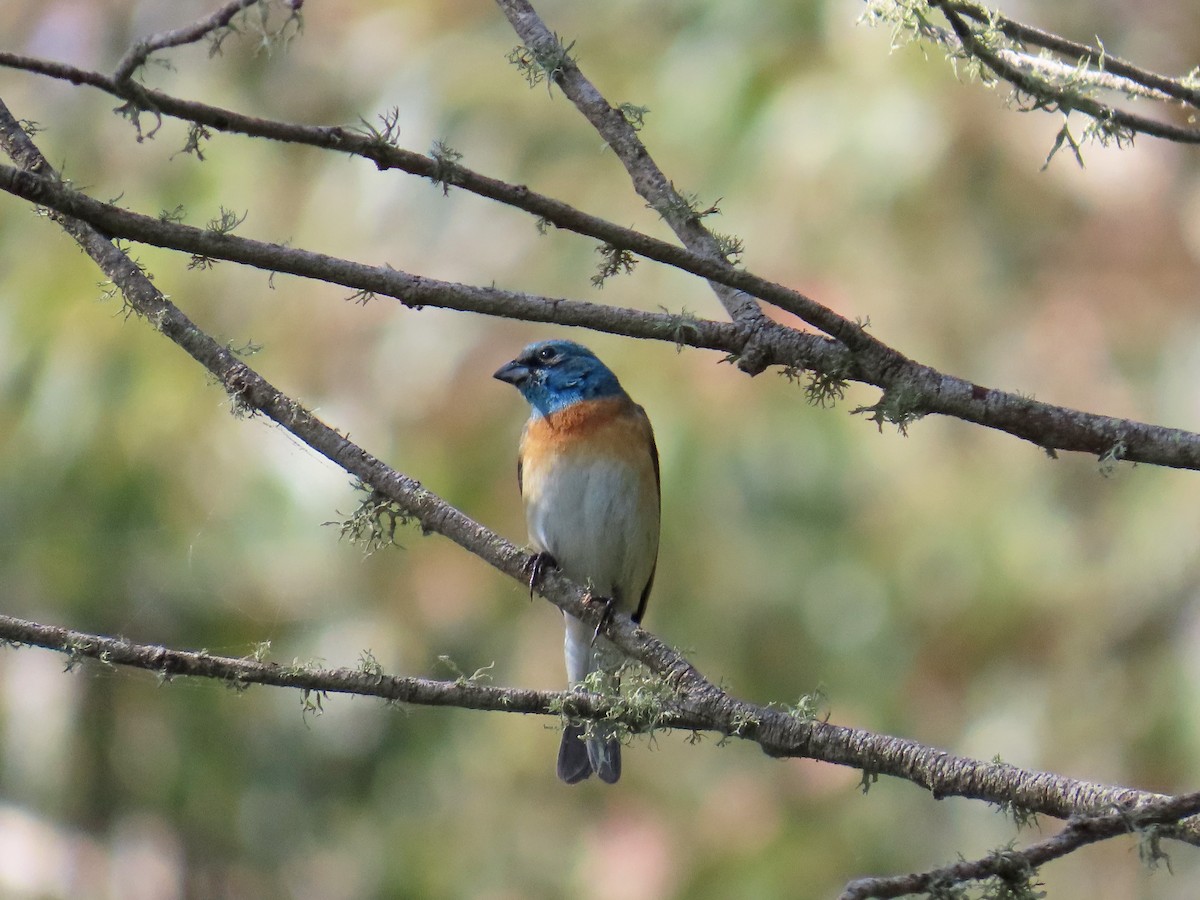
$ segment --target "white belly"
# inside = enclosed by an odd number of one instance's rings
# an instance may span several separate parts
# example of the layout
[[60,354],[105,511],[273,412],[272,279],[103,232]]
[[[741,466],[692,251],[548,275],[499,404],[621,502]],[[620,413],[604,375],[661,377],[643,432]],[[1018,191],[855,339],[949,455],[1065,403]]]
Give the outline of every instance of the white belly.
[[531,542],[552,555],[568,578],[591,587],[596,594],[614,598],[625,613],[634,611],[651,573],[657,552],[658,524],[657,497],[642,497],[645,489],[638,472],[629,466],[612,460],[592,459],[585,462],[565,461],[541,473],[527,495],[527,519]]

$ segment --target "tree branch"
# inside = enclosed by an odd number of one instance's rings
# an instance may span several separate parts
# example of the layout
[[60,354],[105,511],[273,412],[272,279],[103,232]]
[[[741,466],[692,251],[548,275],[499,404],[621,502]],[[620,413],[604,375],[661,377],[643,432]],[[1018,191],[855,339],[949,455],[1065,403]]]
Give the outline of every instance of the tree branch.
[[[618,699],[582,692],[551,692],[489,686],[468,678],[449,681],[387,675],[368,663],[357,668],[328,669],[310,665],[281,666],[252,656],[234,658],[135,642],[0,616],[0,641],[40,647],[67,654],[71,661],[86,659],[155,672],[165,680],[182,676],[217,680],[238,688],[258,684],[324,694],[337,693],[376,697],[395,702],[523,714],[558,715],[565,708],[572,717],[623,722],[633,729],[709,731],[758,742],[770,756],[809,759],[864,769],[868,776],[898,775],[931,790],[936,797],[963,796],[1062,818],[1108,809],[1121,810],[1074,829],[1096,841],[1152,824],[1175,822],[1198,811],[1196,797],[1168,798],[1148,792],[1110,787],[957,756],[918,743],[834,725],[734,699],[702,678],[683,658],[621,616],[607,633],[624,648],[632,648],[652,667],[674,672],[676,690],[663,695],[661,707],[652,711],[624,707]],[[1164,835],[1190,843],[1200,843],[1200,829],[1190,822]],[[561,607],[595,615],[595,609],[559,602],[563,593],[548,583],[544,595]],[[579,591],[559,577],[553,584]],[[1030,857],[1036,865],[1055,857]]]
[[112,79],[118,84],[128,83],[133,75],[147,60],[152,53],[159,50],[195,43],[216,30],[226,27],[238,13],[263,0],[232,0],[212,14],[186,26],[162,32],[137,41],[118,62]]
[[1176,79],[1153,72],[1111,55],[1104,49],[1066,39],[1046,31],[1014,21],[1002,14],[966,0],[946,0],[942,6],[973,19],[978,22],[996,27],[1009,38],[1022,44],[1044,48],[1076,62],[1086,61],[1100,70],[1125,79],[1160,95],[1200,109],[1200,90]]
[[483,175],[453,161],[399,148],[385,135],[370,129],[359,131],[338,126],[307,126],[262,119],[140,88],[132,83],[121,85],[101,73],[80,69],[66,64],[0,51],[0,65],[96,88],[162,115],[172,116],[224,132],[312,146],[368,158],[381,170],[397,169],[426,178],[444,186],[454,186],[530,213],[557,227],[595,238],[645,257],[756,296],[763,290],[771,295],[764,298],[853,347],[861,328],[802,294],[737,270],[722,258],[695,252],[578,211],[568,204],[537,193],[522,185],[513,185]]
[[[1059,833],[1020,850],[997,851],[979,859],[960,862],[925,872],[899,876],[862,878],[849,882],[838,900],[860,900],[894,898],[919,893],[929,893],[971,881],[995,880],[1010,885],[1026,885],[1045,863],[1061,858],[1084,846],[1126,834],[1139,833],[1152,842],[1156,840],[1156,828],[1173,825],[1200,812],[1200,792],[1158,799],[1134,810],[1121,810],[1104,815],[1073,817]],[[1149,855],[1163,854],[1155,847]],[[1006,894],[1003,896],[1026,896],[1022,894]]]
[[[861,769],[871,777],[883,774],[904,778],[931,791],[936,797],[965,796],[1059,817],[1113,807],[1135,807],[1155,800],[1160,795],[1096,784],[957,756],[915,742],[838,726],[736,699],[704,678],[683,656],[620,614],[603,620],[603,632],[613,643],[662,679],[669,690],[661,723],[665,727],[708,730],[755,741],[771,756],[807,758]],[[327,425],[277,389],[195,325],[153,285],[139,267],[92,226],[61,213],[52,214],[124,294],[131,307],[152,326],[181,347],[213,374],[242,410],[261,412],[396,505],[401,515],[418,522],[423,532],[441,534],[518,582],[526,584],[532,557],[458,511],[410,478],[395,471]],[[161,671],[164,665],[184,667],[194,664],[180,657],[167,664],[160,648],[129,652],[94,636],[10,621],[10,640],[38,637],[33,642],[100,658],[141,659]],[[545,570],[535,586],[540,594],[568,613],[593,625],[602,619],[596,604],[587,603],[588,593],[555,570]],[[41,172],[41,184],[56,185],[56,174],[0,102],[0,145],[25,168]],[[314,677],[301,686],[308,690],[353,691],[361,683],[340,675],[329,681]],[[590,698],[580,704],[583,715],[609,714],[613,708]],[[269,677],[260,670],[237,666],[225,672],[243,677]],[[488,694],[489,702],[502,702],[503,694]],[[1184,830],[1179,836],[1190,840],[1192,832]]]
[[[654,161],[626,114],[611,105],[579,68],[557,36],[546,27],[528,0],[496,0],[498,5],[532,56],[527,65],[536,66],[546,80],[557,85],[601,136],[629,173],[635,190],[667,223],[685,246],[697,255],[729,267],[726,254],[716,237],[705,228],[697,211],[674,187]],[[726,282],[718,281],[710,285],[729,314],[751,339],[766,320],[756,304]],[[764,366],[752,349],[738,363],[745,371],[756,375]]]
[[[457,284],[143,216],[92,199],[64,185],[0,102],[0,143],[19,167],[0,166],[0,188],[48,208],[123,293],[130,307],[214,374],[242,412],[262,413],[356,477],[424,530],[441,534],[523,584],[532,558],[330,428],[198,328],[109,239],[117,237],[342,285],[363,294],[387,294],[412,307],[430,306],[568,325],[725,351],[752,375],[773,364],[838,383],[855,379],[884,389],[883,398],[865,413],[901,426],[929,412],[951,415],[1025,438],[1049,450],[1081,450],[1105,457],[1200,469],[1200,435],[1066,409],[981,387],[918,364],[820,303],[729,264],[727,248],[651,159],[628,113],[607,102],[525,0],[497,0],[542,73],[574,103],[623,163],[637,191],[672,227],[684,249],[605,221],[551,198],[471,171],[444,155],[425,156],[397,147],[389,133],[275,123],[147,90],[131,79],[153,52],[195,42],[225,27],[256,0],[234,0],[206,18],[135,42],[111,76],[0,52],[0,64],[96,87],[124,99],[135,123],[138,110],[176,116],[194,124],[364,156],[383,169],[396,168],[506,203],[561,227],[705,278],[733,320],[732,324]],[[166,680],[179,675],[223,681],[237,688],[256,683],[311,692],[356,694],[415,704],[620,721],[635,731],[665,728],[712,732],[754,741],[770,756],[805,758],[862,769],[866,785],[880,773],[906,779],[941,797],[962,796],[1068,819],[1060,834],[1026,847],[911,875],[859,879],[848,884],[842,898],[890,897],[986,879],[1026,884],[1039,866],[1088,844],[1133,832],[1200,844],[1200,824],[1179,821],[1200,812],[1200,794],[1166,797],[961,757],[911,741],[839,726],[733,697],[704,678],[686,658],[621,616],[600,624],[609,639],[660,678],[665,688],[654,710],[624,706],[620,697],[496,687],[466,677],[448,681],[386,675],[368,661],[357,669],[281,666],[256,658],[236,659],[133,642],[0,616],[0,640],[66,652],[69,666],[81,657],[154,671]],[[965,19],[996,29],[1009,38],[1076,57],[1165,97],[1196,106],[1197,94],[1190,86],[1106,57],[1105,52],[1020,25],[963,0],[929,0],[946,15],[962,50],[1017,87],[1066,110],[1079,108],[1107,127],[1196,142],[1200,133],[1136,116],[1065,89],[1048,92],[1010,51],[992,47]],[[585,590],[550,570],[535,585],[557,607],[588,622],[598,618]],[[753,298],[776,304],[831,336],[828,340],[765,319]]]
[[236,658],[213,655],[204,650],[189,651],[92,634],[0,615],[0,641],[60,651],[69,657],[68,669],[80,659],[93,659],[110,666],[123,666],[155,672],[166,682],[176,677],[195,677],[223,682],[239,690],[253,684],[296,689],[323,694],[338,693],[375,697],[393,702],[555,716],[565,701],[590,715],[602,717],[612,705],[593,694],[578,694],[498,687],[463,678],[447,681],[387,675],[368,664],[355,668],[328,669],[312,665],[284,666],[252,656]]
[[406,273],[388,266],[373,266],[288,246],[249,239],[209,228],[198,228],[135,213],[93,199],[59,182],[0,165],[0,189],[90,224],[107,236],[186,252],[202,260],[226,260],[273,272],[281,272],[350,288],[367,299],[372,295],[391,296],[410,308],[435,307],[519,319],[586,327],[626,336],[671,340],[694,346],[736,353],[741,343],[734,327],[727,323],[664,313],[655,313],[443,281]]
[[[770,302],[837,339],[842,346],[820,341],[764,319],[753,334],[758,365],[810,370],[838,380],[855,380],[882,388],[885,395],[868,410],[881,425],[885,420],[902,426],[926,414],[943,414],[1013,434],[1048,451],[1083,451],[1101,458],[1200,470],[1200,434],[1092,414],[1035,401],[1014,393],[984,387],[915,362],[811,298],[746,271],[579,212],[568,205],[514,185],[338,127],[302,126],[260,119],[138,88],[136,94],[151,109],[218,129],[332,149],[372,158],[380,168],[394,167],[463,188],[538,215],[557,226],[582,233]],[[0,187],[44,204],[92,222],[110,234],[277,270],[307,275],[283,247],[272,250],[264,264],[239,255],[243,251],[263,260],[262,245],[251,254],[229,234],[197,251],[197,239],[181,226],[143,217],[140,225],[128,214],[59,188],[17,185],[10,174],[0,178]],[[564,301],[522,303],[512,294],[512,312],[483,307],[477,298],[447,302],[446,307],[585,327],[715,349],[740,356],[748,351],[749,335],[740,330],[717,341],[710,333],[692,341],[686,333],[691,321],[669,316],[653,323],[628,324],[629,316],[619,329],[604,305],[566,306]],[[135,95],[105,76],[57,63],[0,53],[0,64],[97,87],[121,98]],[[435,293],[445,284],[413,276],[391,280],[388,270],[373,269],[369,277],[330,279],[355,289],[401,297],[424,285]]]
[[[109,241],[117,237],[342,285],[363,294],[386,294],[411,307],[429,306],[568,325],[725,351],[752,375],[773,364],[837,382],[855,379],[884,389],[871,417],[903,426],[928,412],[951,415],[1025,438],[1049,450],[1083,450],[1103,457],[1200,469],[1200,435],[1057,407],[971,384],[915,362],[817,301],[728,264],[726,249],[651,159],[627,113],[607,102],[525,0],[497,0],[535,62],[578,108],[621,160],[640,195],[669,223],[684,249],[588,215],[552,198],[477,173],[438,153],[427,156],[398,148],[389,134],[271,122],[150,91],[131,79],[153,52],[202,40],[258,0],[233,0],[205,19],[137,41],[121,59],[112,77],[0,52],[0,64],[91,85],[126,100],[131,119],[143,110],[230,132],[305,144],[371,158],[380,169],[396,168],[523,209],[555,225],[705,278],[733,320],[732,324],[456,284],[143,216],[92,199],[64,185],[0,102],[0,143],[19,167],[0,166],[0,188],[49,209],[123,293],[131,308],[207,368],[244,412],[262,413],[356,477],[425,531],[441,534],[523,584],[531,557],[327,426],[202,331],[152,285],[135,263]],[[235,659],[106,637],[0,616],[0,640],[66,652],[69,666],[81,657],[154,671],[167,680],[178,675],[223,681],[236,688],[259,684],[323,693],[349,693],[415,704],[620,721],[635,731],[666,728],[714,732],[757,742],[770,756],[805,758],[861,769],[866,785],[880,773],[903,778],[941,797],[963,796],[1069,820],[1059,834],[1028,846],[912,875],[859,879],[848,884],[842,898],[892,897],[987,879],[1025,885],[1041,865],[1095,842],[1134,832],[1200,844],[1200,825],[1179,821],[1200,812],[1200,794],[1166,797],[961,757],[916,742],[843,727],[734,697],[705,679],[683,656],[621,616],[601,624],[609,639],[660,678],[664,689],[654,710],[628,708],[619,697],[496,687],[466,677],[448,681],[386,675],[368,661],[357,669],[282,666],[257,658]],[[1197,105],[1192,88],[957,0],[929,0],[946,15],[961,48],[1021,90],[1032,90],[1029,73],[1006,50],[993,48],[964,20],[972,19],[1020,41],[1077,57],[1179,102]],[[1200,132],[1163,125],[1064,90],[1048,95],[1064,109],[1077,108],[1112,126],[1179,140],[1200,141]],[[597,621],[586,591],[550,570],[535,587],[556,606],[586,621]],[[827,339],[768,321],[751,297],[775,304],[831,336]]]
[[[707,320],[645,312],[444,282],[301,250],[192,227],[130,212],[95,200],[51,178],[0,165],[0,189],[93,225],[108,235],[258,267],[332,282],[355,290],[391,296],[412,307],[431,306],[582,327],[737,354],[744,345],[744,335],[733,326]],[[1013,434],[1049,451],[1083,451],[1111,461],[1121,460],[1200,470],[1200,433],[1087,413],[976,385],[915,362],[869,337],[870,348],[859,352],[770,321],[759,332],[758,344],[767,364],[814,371],[839,380],[856,380],[884,388],[884,398],[868,411],[875,421],[901,424],[931,413],[948,415]],[[772,299],[789,291],[737,269],[715,274],[724,279],[752,286]]]
[[[1025,58],[1006,49],[991,46],[987,37],[974,29],[964,20],[960,10],[980,19],[989,28],[994,21],[1000,34],[1023,34],[1045,46],[1054,44],[1082,50],[1082,63],[1101,64],[1102,53],[1081,45],[1052,41],[1035,31],[1016,27],[1011,21],[1006,28],[993,18],[990,11],[946,0],[929,0],[930,7],[939,9],[949,22],[963,55],[978,60],[990,71],[1033,100],[1034,107],[1067,112],[1078,110],[1093,118],[1097,136],[1102,140],[1114,139],[1119,142],[1139,133],[1184,143],[1200,143],[1200,129],[1177,126],[1126,111],[1088,96],[1082,88],[1088,85],[1087,73],[1077,72],[1080,60],[1060,78],[1038,76],[1036,66],[1041,62],[1035,58]],[[1187,85],[1176,82],[1169,96],[1186,98],[1184,102],[1193,104],[1196,92]],[[1134,76],[1135,82],[1150,87],[1139,70],[1122,66],[1124,77]],[[1152,89],[1161,93],[1163,84],[1172,80],[1158,76]],[[1100,79],[1094,86],[1112,89],[1117,87]]]

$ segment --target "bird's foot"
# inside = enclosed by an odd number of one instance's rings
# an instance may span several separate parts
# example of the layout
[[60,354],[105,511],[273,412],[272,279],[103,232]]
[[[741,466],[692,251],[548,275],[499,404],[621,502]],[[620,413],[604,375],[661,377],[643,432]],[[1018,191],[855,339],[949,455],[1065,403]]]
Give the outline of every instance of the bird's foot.
[[534,595],[535,586],[548,568],[558,568],[557,560],[548,552],[542,551],[533,555],[527,566],[530,574],[528,583],[531,601]]
[[611,620],[616,606],[616,601],[614,597],[595,597],[589,593],[583,600],[589,605],[596,604],[602,604],[601,612],[590,642],[591,647],[594,645],[604,625]]

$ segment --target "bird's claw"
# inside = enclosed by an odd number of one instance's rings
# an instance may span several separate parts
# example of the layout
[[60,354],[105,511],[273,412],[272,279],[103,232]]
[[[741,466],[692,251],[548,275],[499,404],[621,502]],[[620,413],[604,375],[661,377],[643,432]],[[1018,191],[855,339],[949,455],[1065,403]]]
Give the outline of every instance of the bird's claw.
[[553,555],[545,551],[540,551],[532,556],[530,561],[527,565],[530,573],[528,583],[531,601],[533,598],[536,584],[542,577],[547,568],[557,568],[558,564]]
[[602,604],[602,610],[591,639],[590,646],[594,645],[604,625],[612,619],[616,604],[615,598],[611,597],[601,597],[597,598],[589,595],[585,600],[588,604],[595,602]]

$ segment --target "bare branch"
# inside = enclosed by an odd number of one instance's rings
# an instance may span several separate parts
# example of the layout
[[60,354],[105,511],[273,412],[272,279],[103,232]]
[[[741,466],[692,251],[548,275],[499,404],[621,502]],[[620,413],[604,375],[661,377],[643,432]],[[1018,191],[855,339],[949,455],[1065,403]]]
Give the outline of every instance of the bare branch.
[[[738,354],[746,337],[734,327],[707,320],[687,318],[448,283],[283,246],[200,229],[133,213],[90,198],[56,181],[0,165],[0,189],[88,222],[106,234],[213,258],[329,281],[360,291],[393,296],[414,308],[425,305],[582,327]],[[1200,470],[1200,434],[1054,406],[1012,393],[979,386],[912,361],[855,326],[867,345],[857,352],[773,322],[764,322],[757,341],[767,364],[836,374],[839,379],[860,381],[884,388],[883,399],[868,411],[875,421],[902,424],[934,412],[1004,431],[1051,451],[1066,450],[1087,452],[1102,458]],[[730,268],[712,275],[774,301],[800,295],[744,271]],[[689,269],[712,267],[713,262],[689,254]]]
[[1011,39],[1026,45],[1044,48],[1074,61],[1084,60],[1100,70],[1122,78],[1160,95],[1200,109],[1200,90],[1178,80],[1148,70],[1111,55],[1101,48],[1069,40],[1043,30],[1017,22],[1001,14],[965,0],[948,0],[942,7],[965,15],[981,23],[990,23]]
[[[931,791],[936,797],[965,796],[1058,817],[1111,808],[1131,808],[1154,801],[1160,795],[1085,782],[957,756],[915,742],[834,725],[781,709],[759,706],[734,698],[703,677],[684,657],[622,615],[603,617],[596,604],[587,603],[588,592],[554,570],[542,570],[535,588],[556,606],[590,624],[598,624],[613,643],[662,679],[673,697],[661,719],[669,727],[710,730],[755,741],[772,757],[802,757],[861,769],[870,776],[887,775],[904,778]],[[203,365],[245,411],[262,413],[395,504],[427,533],[441,534],[510,577],[526,585],[533,557],[474,521],[407,476],[398,473],[311,414],[201,330],[157,290],[140,268],[91,225],[58,212],[53,215],[122,291],[133,310]],[[46,178],[17,173],[46,185],[56,185],[56,174],[0,102],[0,145],[25,167],[38,169]],[[74,642],[81,654],[88,646],[117,652],[120,648],[86,635]],[[20,641],[31,635],[26,623],[17,623],[11,639]],[[603,705],[582,705],[583,714],[604,714]],[[135,656],[162,662],[157,647]],[[350,690],[355,685],[335,679],[329,689]],[[312,681],[308,690],[321,690],[324,682]]]
[[1042,865],[1065,856],[1084,846],[1123,835],[1147,831],[1152,828],[1173,825],[1200,812],[1200,791],[1187,794],[1158,799],[1135,809],[1121,810],[1102,815],[1075,817],[1057,834],[1020,850],[1002,850],[976,860],[966,860],[930,871],[899,876],[856,879],[847,885],[838,900],[864,900],[902,897],[911,894],[945,891],[949,886],[992,879],[1011,884],[1028,882]]
[[[534,59],[598,132],[629,173],[634,189],[667,223],[685,246],[699,256],[728,265],[719,240],[702,224],[700,215],[659,168],[638,136],[635,124],[621,109],[610,104],[579,68],[557,36],[546,27],[528,0],[496,0],[499,6]],[[756,304],[726,282],[718,282],[711,285],[718,298],[735,322],[752,334],[758,330],[765,319]],[[763,368],[754,350],[748,349],[738,365],[754,375]]]
[[[680,316],[542,296],[438,280],[411,274],[386,266],[373,266],[288,246],[248,239],[216,227],[200,228],[136,213],[94,200],[60,182],[37,177],[0,164],[0,189],[89,223],[109,236],[177,250],[205,259],[233,261],[267,271],[286,273],[347,287],[360,292],[393,297],[412,309],[427,306],[528,320],[586,327],[632,337],[651,338],[736,353],[743,343],[733,325],[689,316],[684,324]],[[796,335],[815,344],[828,344],[813,335]]]
[[[406,703],[536,715],[558,715],[565,704],[573,717],[619,719],[635,730],[647,728],[713,732],[758,742],[770,756],[811,759],[863,769],[868,775],[895,774],[930,790],[937,797],[964,796],[1062,818],[1091,814],[1106,809],[1120,812],[1083,820],[1043,848],[1036,844],[1027,851],[1034,866],[1063,854],[1051,852],[1075,840],[1077,846],[1155,824],[1177,822],[1199,810],[1197,795],[1177,798],[1083,782],[1001,764],[963,758],[918,743],[839,726],[775,708],[738,701],[705,680],[683,658],[622,616],[613,618],[608,635],[666,676],[670,689],[650,723],[645,715],[619,707],[619,699],[580,692],[548,692],[490,686],[468,678],[445,681],[388,675],[366,667],[329,669],[308,665],[283,666],[252,656],[237,658],[217,656],[202,650],[179,650],[0,616],[0,641],[46,648],[67,654],[71,660],[86,659],[152,671],[167,679],[180,676],[212,679],[237,687],[257,684],[315,692],[353,694]],[[583,612],[585,604],[559,603],[560,597],[583,593],[561,577],[549,572],[543,593],[565,608]],[[1164,835],[1191,843],[1200,842],[1200,831],[1187,823]],[[866,879],[863,884],[891,883],[900,879]],[[986,872],[983,864],[963,872]]]
[[[1048,450],[1080,450],[1100,457],[1200,469],[1200,434],[1061,408],[973,384],[921,365],[819,302],[730,264],[731,242],[703,227],[701,211],[659,169],[636,134],[646,110],[627,104],[615,108],[580,71],[564,42],[548,30],[527,0],[496,0],[524,43],[522,58],[571,99],[625,166],[638,193],[670,224],[684,249],[613,224],[549,197],[473,172],[444,145],[427,156],[398,148],[391,128],[363,133],[340,127],[309,127],[258,119],[145,89],[132,78],[154,52],[210,37],[259,0],[234,0],[203,20],[138,41],[122,58],[112,76],[0,52],[0,64],[99,88],[127,101],[127,113],[177,116],[194,127],[188,142],[195,149],[211,128],[365,156],[382,169],[395,168],[430,179],[445,193],[455,186],[529,212],[544,222],[601,240],[606,273],[631,270],[636,254],[707,279],[732,320],[732,324],[451,283],[234,235],[237,216],[226,211],[205,230],[166,217],[151,218],[94,200],[64,184],[0,102],[0,143],[18,167],[0,166],[0,189],[46,207],[123,293],[132,309],[213,373],[241,411],[263,414],[354,476],[426,532],[441,534],[510,577],[526,584],[531,557],[325,424],[194,325],[111,240],[119,237],[190,253],[203,262],[221,259],[346,286],[361,296],[388,295],[413,308],[428,306],[568,325],[722,351],[752,375],[777,364],[791,375],[810,371],[813,398],[839,397],[846,380],[857,380],[883,389],[878,404],[858,411],[901,427],[930,412],[949,415],[1008,432]],[[385,675],[375,667],[330,669],[215,656],[0,617],[0,641],[34,645],[109,664],[222,681],[236,687],[254,684],[372,696],[398,702],[533,714],[615,719],[638,731],[662,728],[708,731],[756,742],[770,757],[811,759],[861,769],[866,783],[882,773],[907,780],[940,797],[963,796],[1069,820],[1059,834],[1026,847],[907,876],[859,879],[847,885],[843,898],[891,897],[987,879],[1025,885],[1041,865],[1091,843],[1134,832],[1200,844],[1200,824],[1179,821],[1200,812],[1200,794],[1168,797],[961,757],[915,742],[817,721],[804,712],[747,703],[709,682],[685,657],[620,615],[600,622],[585,589],[552,570],[539,575],[535,588],[559,608],[596,626],[662,683],[661,704],[650,717],[621,707],[619,697],[495,687],[467,678],[446,681]],[[927,0],[952,26],[945,39],[1044,106],[1085,112],[1120,140],[1128,131],[1200,143],[1200,132],[1133,115],[1054,82],[1069,80],[1074,70],[1059,60],[1038,58],[990,41],[994,29],[1014,41],[1076,56],[1101,71],[1087,73],[1090,85],[1198,105],[1192,85],[1150,73],[1091,48],[1018,24],[965,0]],[[764,318],[755,298],[793,313],[831,337],[808,334]]]
[[[877,0],[871,4],[865,17],[872,21],[886,21],[895,25],[899,35],[924,38],[944,47],[952,61],[967,60],[980,67],[980,76],[986,83],[998,79],[1011,84],[1023,108],[1065,112],[1078,111],[1091,118],[1087,135],[1102,142],[1128,143],[1138,133],[1184,143],[1200,143],[1200,129],[1176,125],[1130,112],[1095,97],[1100,91],[1174,101],[1196,108],[1200,95],[1193,78],[1171,79],[1107,56],[1103,49],[1077,43],[1017,22],[971,0]],[[949,30],[932,23],[927,15],[932,8],[940,11],[950,25]],[[1026,45],[1041,48],[1043,55],[1028,54]]]
[[[526,211],[562,228],[599,239],[609,244],[770,301],[854,349],[879,345],[858,325],[800,293],[730,266],[724,259],[694,252],[582,213],[567,204],[536,193],[521,185],[512,185],[478,174],[455,162],[404,150],[370,135],[338,127],[297,125],[247,116],[192,101],[181,100],[158,91],[123,87],[101,74],[63,64],[0,51],[0,66],[7,66],[99,88],[117,97],[145,104],[159,114],[173,116],[219,130],[320,147],[366,157],[382,169],[395,168],[430,179],[439,184],[447,183]],[[766,328],[771,324],[764,319],[756,327]]]
[[1079,110],[1089,115],[1104,129],[1119,140],[1122,133],[1140,133],[1186,143],[1200,143],[1200,129],[1190,129],[1161,122],[1123,110],[1084,95],[1078,91],[1059,87],[1050,82],[1033,78],[1029,69],[1016,65],[1013,60],[987,46],[956,11],[943,0],[930,0],[932,6],[941,8],[963,48],[968,54],[980,60],[998,76],[1032,97],[1039,107],[1064,111]]
[[218,30],[227,26],[238,13],[263,0],[232,0],[212,14],[186,26],[158,33],[138,41],[129,49],[118,63],[114,72],[113,81],[118,84],[126,84],[154,51],[195,43]]
[[251,656],[236,658],[214,655],[203,650],[189,651],[92,634],[0,615],[0,640],[12,644],[34,646],[61,652],[69,656],[68,666],[81,659],[93,659],[108,665],[119,665],[151,671],[168,680],[179,676],[211,679],[239,688],[255,684],[324,693],[341,693],[375,697],[394,702],[554,716],[566,699],[588,713],[602,716],[608,711],[602,702],[592,709],[593,696],[498,687],[463,678],[447,681],[389,675],[363,669],[330,669],[309,665],[281,665]]

